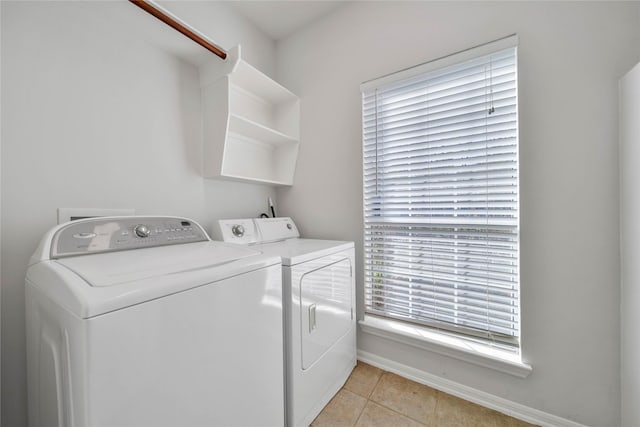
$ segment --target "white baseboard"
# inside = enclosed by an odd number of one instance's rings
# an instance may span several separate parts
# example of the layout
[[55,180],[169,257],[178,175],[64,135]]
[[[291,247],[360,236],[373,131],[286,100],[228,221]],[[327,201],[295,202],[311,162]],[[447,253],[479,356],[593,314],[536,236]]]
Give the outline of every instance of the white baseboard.
[[585,425],[569,420],[499,397],[414,368],[393,361],[358,349],[358,359],[366,363],[444,392],[466,400],[533,424],[545,427],[585,427]]

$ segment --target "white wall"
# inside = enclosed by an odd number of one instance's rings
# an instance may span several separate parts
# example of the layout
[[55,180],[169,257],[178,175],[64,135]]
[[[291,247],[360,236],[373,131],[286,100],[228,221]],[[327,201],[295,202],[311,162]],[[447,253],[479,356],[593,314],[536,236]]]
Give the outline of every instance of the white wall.
[[640,425],[640,362],[640,333],[638,329],[640,322],[640,221],[640,167],[640,122],[638,118],[640,114],[640,64],[638,64],[620,81],[620,174],[621,254],[621,352],[622,418],[622,425]]
[[[277,76],[280,82],[302,97],[301,151],[293,188],[277,190],[280,208],[295,218],[304,236],[355,239],[362,269],[361,113],[359,83],[514,33],[519,35],[519,84],[520,106],[522,348],[524,359],[533,365],[533,373],[525,380],[362,333],[358,337],[359,349],[557,416],[594,426],[615,426],[620,424],[620,357],[617,135],[617,79],[639,59],[638,3],[595,2],[354,2],[304,30],[278,43]],[[358,277],[359,313],[362,317],[362,277]]]
[[[35,249],[41,235],[56,223],[56,207],[135,208],[137,214],[168,214],[189,216],[210,227],[213,218],[255,216],[266,209],[267,198],[276,194],[270,187],[205,180],[201,178],[201,134],[200,95],[197,69],[163,50],[153,34],[142,34],[144,29],[131,27],[131,17],[144,12],[127,2],[2,2],[2,9],[2,156],[2,225],[2,426],[26,426],[24,303],[23,281],[28,258]],[[203,31],[225,49],[241,42],[247,61],[269,74],[275,70],[275,43],[219,2],[181,2],[167,5],[172,11]]]

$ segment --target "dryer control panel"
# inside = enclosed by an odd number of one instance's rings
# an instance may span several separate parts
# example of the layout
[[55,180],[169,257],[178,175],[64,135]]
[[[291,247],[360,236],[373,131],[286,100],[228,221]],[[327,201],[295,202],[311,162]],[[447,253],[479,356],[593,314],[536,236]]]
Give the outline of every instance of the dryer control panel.
[[170,217],[154,217],[132,216],[130,217],[102,217],[79,220],[62,225],[55,232],[51,247],[51,258],[58,258],[88,254],[178,244],[205,241],[210,240],[201,226],[195,222],[186,218]]
[[259,231],[262,240],[261,243],[264,243],[300,237],[298,230],[291,218],[285,217],[278,217],[276,218],[258,218],[254,220]]
[[231,219],[227,220],[220,220],[215,222],[212,235],[212,238],[226,242],[242,244],[254,244],[260,241],[257,229],[253,219]]
[[299,237],[300,235],[296,226],[290,217],[278,217],[275,218],[235,219],[221,220],[217,221],[214,227],[213,234],[213,238],[226,242],[242,244],[247,244],[266,243]]

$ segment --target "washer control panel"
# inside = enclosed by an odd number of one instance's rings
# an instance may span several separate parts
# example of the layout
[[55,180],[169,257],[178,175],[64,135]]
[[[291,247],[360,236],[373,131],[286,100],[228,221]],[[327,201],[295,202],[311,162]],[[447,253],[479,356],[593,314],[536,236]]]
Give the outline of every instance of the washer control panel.
[[94,253],[106,252],[204,241],[208,241],[209,237],[201,226],[195,222],[186,218],[170,217],[144,217],[133,216],[129,217],[102,217],[79,220],[68,223],[60,227],[53,236],[53,242],[51,248],[51,258],[59,258]]

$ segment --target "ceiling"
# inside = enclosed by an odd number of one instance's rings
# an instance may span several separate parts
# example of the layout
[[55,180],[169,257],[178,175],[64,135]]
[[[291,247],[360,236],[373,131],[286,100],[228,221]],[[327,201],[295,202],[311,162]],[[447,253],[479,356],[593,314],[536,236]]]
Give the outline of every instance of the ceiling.
[[345,0],[340,1],[326,0],[310,0],[286,1],[276,0],[249,1],[240,0],[227,2],[235,11],[244,16],[271,38],[275,40],[279,40],[295,32],[311,22],[324,16],[344,4]]

